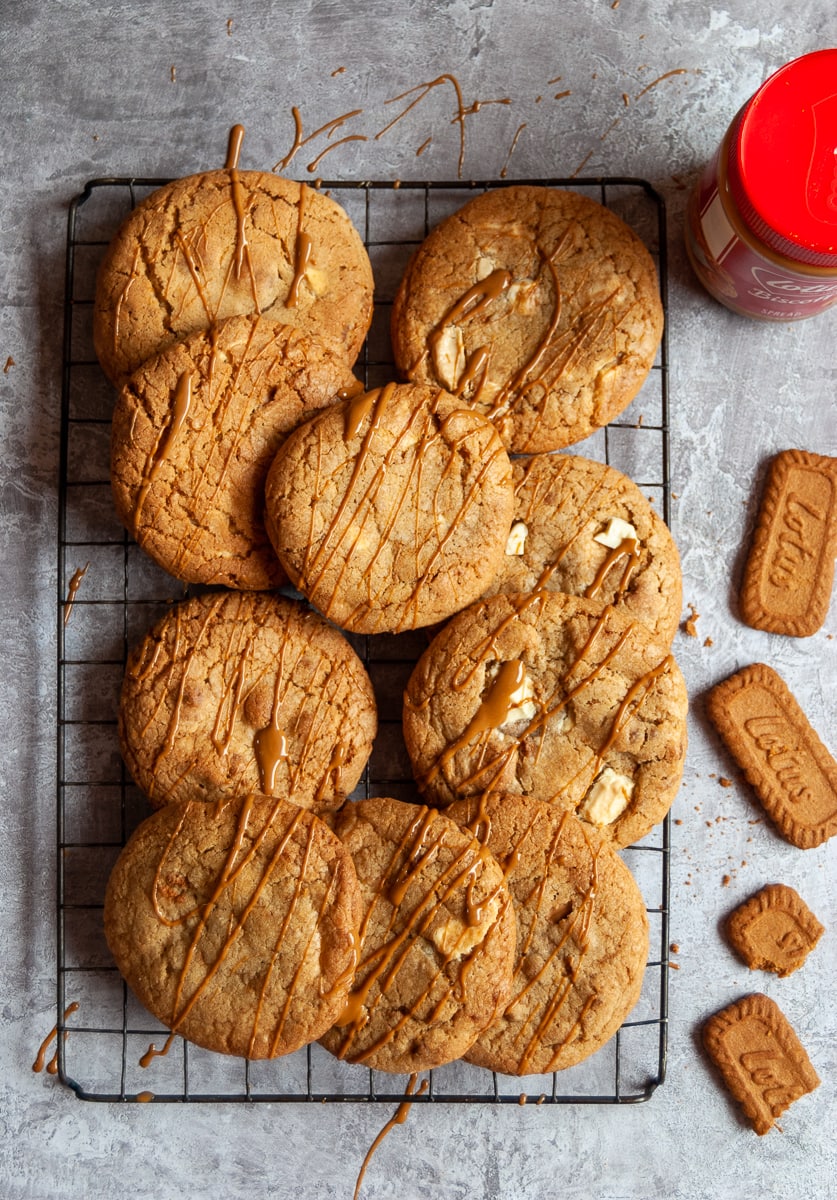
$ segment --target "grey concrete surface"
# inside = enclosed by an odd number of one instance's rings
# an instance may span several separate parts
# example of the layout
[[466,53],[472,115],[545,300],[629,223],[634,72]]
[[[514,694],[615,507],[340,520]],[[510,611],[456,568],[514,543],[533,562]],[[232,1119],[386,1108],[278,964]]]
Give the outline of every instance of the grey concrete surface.
[[[711,684],[747,662],[767,660],[784,675],[830,748],[836,750],[837,599],[821,632],[802,642],[752,631],[737,619],[735,591],[766,460],[779,448],[802,447],[837,456],[837,310],[795,325],[763,325],[731,315],[701,292],[687,266],[680,233],[688,188],[739,106],[771,71],[795,55],[837,42],[833,0],[718,0],[717,4],[646,0],[426,0],[192,3],[1,0],[0,21],[0,357],[2,637],[0,684],[0,1195],[13,1200],[73,1197],[350,1197],[364,1153],[388,1114],[381,1106],[85,1104],[50,1076],[31,1072],[35,1051],[55,1020],[55,752],[56,507],[65,223],[68,203],[88,178],[113,175],[180,176],[223,161],[228,129],[238,120],[247,127],[242,166],[272,168],[293,145],[295,105],[306,135],[346,112],[362,110],[330,137],[362,136],[332,149],[316,170],[326,178],[453,178],[462,149],[452,82],[436,88],[387,135],[374,137],[404,105],[391,99],[446,72],[457,78],[466,108],[464,178],[624,174],[650,179],[668,202],[673,526],[682,554],[686,599],[699,613],[697,639],[679,633],[675,646],[692,698],[689,763],[674,813],[672,864],[672,958],[668,1079],[648,1103],[622,1107],[418,1107],[386,1139],[368,1169],[363,1197],[606,1198],[705,1200],[750,1196],[805,1200],[836,1195],[835,844],[798,852],[762,821],[751,793],[707,726],[702,698]],[[751,990],[765,990],[790,1015],[823,1081],[764,1138],[756,1138],[722,1092],[699,1047],[697,1029],[707,1014]],[[777,879],[796,886],[829,930],[804,969],[786,980],[750,974],[726,948],[718,924],[736,901]],[[287,174],[311,179],[306,167],[329,143],[324,132],[299,151]]]

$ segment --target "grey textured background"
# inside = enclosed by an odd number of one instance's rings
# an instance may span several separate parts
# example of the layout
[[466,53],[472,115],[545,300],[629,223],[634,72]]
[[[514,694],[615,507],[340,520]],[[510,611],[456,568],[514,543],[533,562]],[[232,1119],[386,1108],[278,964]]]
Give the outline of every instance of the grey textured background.
[[[1,375],[0,550],[3,664],[0,701],[0,1007],[0,1193],[5,1197],[350,1197],[362,1156],[387,1114],[379,1107],[87,1105],[30,1065],[54,1018],[54,725],[55,533],[63,263],[67,203],[88,178],[110,174],[180,175],[222,163],[229,126],[239,120],[247,127],[242,166],[271,168],[292,145],[292,105],[299,105],[306,133],[354,108],[364,111],[331,139],[357,132],[369,138],[333,149],[319,171],[331,178],[451,178],[460,152],[451,89],[439,88],[387,137],[372,138],[399,108],[385,101],[445,71],[457,75],[466,104],[509,97],[511,104],[484,105],[466,121],[465,177],[490,178],[502,170],[516,128],[527,122],[508,166],[509,177],[623,173],[649,178],[667,199],[670,227],[670,346],[672,367],[673,527],[682,552],[686,600],[700,612],[697,640],[680,633],[674,645],[692,696],[689,761],[675,813],[672,887],[674,955],[668,1080],[648,1104],[622,1108],[418,1108],[387,1138],[367,1172],[365,1197],[605,1198],[773,1196],[791,1200],[836,1194],[835,845],[797,852],[762,822],[749,790],[707,727],[701,698],[711,684],[748,661],[769,661],[782,673],[834,751],[837,603],[821,633],[800,643],[746,629],[736,618],[735,589],[765,462],[778,449],[797,446],[837,455],[837,311],[794,325],[763,325],[728,314],[699,290],[686,265],[680,233],[687,189],[740,105],[769,72],[796,55],[837,41],[833,0],[733,0],[716,6],[667,0],[454,0],[189,3],[0,0],[0,363],[15,362]],[[756,987],[770,993],[791,1017],[824,1083],[765,1138],[757,1139],[722,1093],[697,1044],[697,1026],[708,1013]],[[786,980],[750,975],[723,945],[718,923],[735,902],[774,879],[795,885],[830,930],[804,969]],[[300,172],[327,143],[323,136],[301,151],[288,173]],[[646,83],[682,68],[643,95]]]

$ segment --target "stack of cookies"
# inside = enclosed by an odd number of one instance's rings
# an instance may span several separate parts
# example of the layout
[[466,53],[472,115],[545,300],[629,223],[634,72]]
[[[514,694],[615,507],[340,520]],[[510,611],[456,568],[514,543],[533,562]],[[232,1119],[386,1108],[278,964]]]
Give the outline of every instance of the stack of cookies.
[[[361,238],[329,197],[275,176],[238,170],[241,127],[234,129],[226,168],[162,187],[137,208],[112,242],[99,275],[95,319],[97,354],[120,393],[113,416],[112,473],[116,510],[140,546],[173,576],[193,586],[129,655],[118,720],[126,766],[155,809],[124,847],[107,889],[104,927],[117,964],[143,1003],[174,1032],[223,1053],[270,1058],[317,1039],[338,1057],[386,1071],[415,1072],[459,1058],[517,1076],[557,1070],[583,1060],[613,1035],[639,997],[649,947],[641,892],[618,853],[664,819],[679,785],[685,754],[686,685],[669,649],[681,614],[680,562],[671,536],[637,486],[614,468],[560,451],[611,420],[630,403],[652,365],[663,326],[654,264],[642,243],[614,214],[577,193],[521,185],[477,196],[433,231],[410,260],[393,308],[392,341],[399,379],[365,392],[352,370],[372,315],[372,273]],[[376,695],[347,634],[383,635],[421,628],[429,640],[404,692],[403,734],[416,785],[414,803],[383,797],[352,801],[377,733]]]

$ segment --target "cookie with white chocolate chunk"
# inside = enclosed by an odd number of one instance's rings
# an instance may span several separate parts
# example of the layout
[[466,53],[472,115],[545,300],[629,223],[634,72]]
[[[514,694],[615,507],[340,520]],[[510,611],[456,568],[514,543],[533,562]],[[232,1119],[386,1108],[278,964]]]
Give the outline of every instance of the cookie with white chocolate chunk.
[[485,594],[527,592],[543,589],[563,592],[612,605],[642,622],[659,641],[670,644],[677,629],[682,605],[682,580],[678,550],[669,530],[636,484],[624,474],[608,465],[575,455],[545,454],[514,460],[515,510],[511,532],[498,576]]
[[413,670],[405,694],[403,720],[405,740],[419,786],[429,802],[444,806],[457,799],[497,791],[530,796],[575,814],[620,847],[638,840],[665,816],[677,793],[685,760],[687,699],[685,681],[672,655],[639,623],[608,607],[560,593],[543,591],[526,594],[498,594],[459,613],[438,633]]
[[412,257],[395,299],[392,316],[392,337],[397,367],[408,379],[441,385],[493,420],[506,446],[514,453],[550,451],[578,442],[622,413],[640,389],[652,365],[662,335],[663,313],[654,261],[642,241],[615,213],[578,192],[517,184],[487,191],[471,200],[434,229]]

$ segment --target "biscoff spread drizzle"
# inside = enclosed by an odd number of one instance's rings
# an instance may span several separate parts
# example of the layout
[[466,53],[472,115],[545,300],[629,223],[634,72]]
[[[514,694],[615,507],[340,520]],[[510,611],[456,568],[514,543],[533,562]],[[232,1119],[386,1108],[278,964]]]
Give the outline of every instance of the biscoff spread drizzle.
[[133,518],[133,535],[137,539],[141,527],[142,515],[149,490],[158,476],[163,464],[169,457],[186,423],[192,401],[192,373],[187,371],[182,373],[179,377],[172,397],[171,414],[168,425],[158,433],[151,453],[147,456],[137,494]]
[[[257,798],[249,794],[239,806],[234,831],[221,869],[205,900],[200,898],[188,911],[169,916],[163,905],[165,864],[175,850],[193,804],[186,804],[168,839],[156,867],[151,890],[151,902],[156,919],[168,929],[194,923],[176,981],[169,1025],[171,1032],[162,1051],[151,1047],[140,1063],[145,1067],[156,1054],[165,1053],[186,1019],[205,994],[228,959],[275,873],[289,871],[287,851],[292,841],[301,842],[301,860],[288,905],[277,930],[275,943],[265,962],[254,1009],[249,1055],[257,1051],[257,1041],[264,1015],[266,997],[276,965],[281,959],[289,928],[303,896],[316,905],[315,918],[272,1029],[267,1032],[268,1058],[276,1055],[293,1000],[306,963],[315,951],[319,928],[340,881],[340,865],[331,870],[318,902],[310,894],[314,878],[309,879],[309,866],[318,822],[299,809],[277,800],[269,809],[260,827],[251,828]],[[208,924],[221,904],[229,902],[230,920],[228,931],[220,946],[210,952],[204,940]],[[248,883],[248,895],[239,895],[245,873],[256,868],[260,858],[265,860]],[[283,829],[276,827],[282,810],[289,817]],[[267,845],[269,836],[275,839],[274,847]]]
[[[350,628],[368,615],[392,606],[397,613],[395,629],[409,628],[420,600],[423,584],[439,570],[450,570],[448,547],[497,471],[508,460],[499,442],[475,462],[458,508],[450,515],[440,497],[461,463],[467,462],[472,438],[478,444],[486,436],[484,428],[474,429],[471,419],[454,410],[442,418],[437,409],[444,392],[440,390],[432,402],[393,409],[394,383],[347,401],[344,410],[344,435],[349,459],[344,468],[345,483],[339,484],[342,493],[324,529],[315,535],[311,512],[311,533],[299,572],[305,592],[328,617],[332,615],[350,563],[363,581],[367,593],[341,623]],[[393,531],[404,513],[412,515],[415,526],[413,538],[399,547],[400,554],[413,556],[409,572],[402,572],[402,588],[389,572],[375,570],[385,549],[392,544]],[[440,462],[439,478],[426,498],[424,484],[431,459]],[[420,529],[421,514],[429,508],[434,515],[435,538]],[[397,476],[400,487],[391,489],[386,510],[381,509],[379,498],[385,483]],[[321,489],[321,448],[317,443],[314,495]],[[364,537],[371,528],[377,532],[374,538]]]
[[[236,593],[218,593],[186,633],[182,606],[178,607],[164,637],[146,645],[146,657],[129,664],[129,676],[140,682],[154,676],[155,704],[138,737],[149,737],[151,729],[168,706],[166,723],[152,767],[149,795],[165,803],[180,780],[160,777],[162,769],[179,736],[195,737],[191,730],[181,733],[183,706],[196,658],[216,622],[221,620],[229,633],[214,717],[203,747],[198,738],[193,757],[184,769],[199,772],[201,761],[208,755],[227,756],[248,698],[261,683],[271,681],[272,699],[268,724],[254,731],[251,758],[242,753],[239,734],[239,768],[230,777],[230,786],[254,787],[256,771],[261,791],[268,795],[292,793],[302,785],[324,737],[335,739],[330,758],[321,778],[305,788],[321,801],[339,787],[342,770],[354,753],[351,739],[341,737],[332,714],[341,707],[353,685],[351,672],[336,669],[326,652],[311,645],[306,630],[307,614],[290,607],[279,628],[269,623],[271,600],[255,602]],[[256,665],[256,646],[272,648],[263,666]],[[288,708],[290,688],[294,691],[294,707]],[[297,653],[291,657],[290,647],[297,642]]]
[[69,581],[67,597],[64,603],[63,622],[65,629],[71,616],[76,596],[82,581],[88,570],[90,565],[89,561],[81,568],[76,569]]
[[[49,1049],[58,1036],[58,1025],[56,1024],[40,1045],[32,1067],[33,1073],[40,1073],[46,1068],[48,1074],[55,1075],[58,1070],[58,1047],[48,1062],[46,1056]],[[78,1002],[73,1002],[66,1007],[63,1017],[64,1022],[80,1008]],[[69,1031],[65,1029],[62,1034],[65,1041]]]
[[298,206],[297,233],[295,255],[295,271],[291,284],[286,302],[286,307],[291,308],[297,307],[299,300],[299,290],[307,268],[310,264],[313,248],[313,242],[307,231],[303,228],[303,224],[307,198],[309,190],[305,184],[300,184],[300,192]]
[[[457,992],[463,997],[467,974],[475,956],[505,916],[508,897],[497,888],[478,904],[473,901],[473,887],[485,865],[483,848],[475,838],[457,847],[448,844],[446,825],[435,811],[423,806],[418,809],[371,892],[371,897],[360,928],[361,955],[353,990],[335,1026],[345,1032],[337,1057],[363,1063],[394,1038],[412,1019],[432,1023],[439,1021],[446,1001]],[[455,904],[461,895],[465,917],[461,933],[446,954],[437,951],[436,966],[424,988],[370,1046],[356,1044],[389,990],[396,987],[400,972],[450,900]],[[370,950],[366,946],[371,920],[382,902],[391,906],[386,927],[375,937],[379,944]],[[483,936],[470,952],[458,954],[458,944],[472,927],[488,924]],[[487,905],[496,900],[496,913],[492,918],[486,913]]]
[[[358,1200],[362,1182],[369,1164],[375,1152],[389,1132],[397,1125],[401,1125],[405,1123],[411,1108],[412,1101],[405,1099],[398,1106],[395,1114],[385,1124],[373,1141],[363,1160],[356,1183],[354,1194],[354,1200]],[[427,1078],[423,1079],[416,1092],[417,1073],[413,1073],[409,1077],[405,1090],[405,1097],[424,1095],[428,1091],[429,1082]]]
[[[614,661],[633,633],[635,626],[632,622],[621,631],[581,678],[574,678],[604,632],[611,609],[607,607],[594,621],[585,644],[563,676],[554,694],[538,701],[538,710],[519,733],[504,728],[499,742],[494,736],[507,719],[510,680],[518,678],[518,665],[504,662],[470,722],[458,737],[453,738],[418,780],[426,788],[440,776],[462,796],[476,789],[502,787],[506,772],[515,761],[524,743],[539,733],[543,739],[549,724],[598,679],[602,672]],[[555,800],[568,794],[582,775],[589,775],[591,784],[627,722],[637,714],[656,681],[671,670],[674,660],[669,654],[628,687],[598,748],[575,775],[560,782],[550,799]],[[464,673],[461,669],[453,674],[449,685],[454,692],[464,690],[477,672],[493,659],[497,634],[537,601],[539,593],[509,597],[512,611],[502,619],[498,629],[490,631],[469,654],[472,663]],[[464,749],[469,752],[470,772],[451,783],[448,769],[456,755]]]

